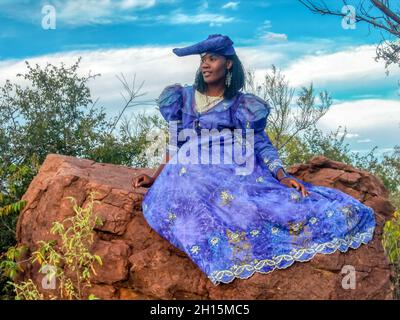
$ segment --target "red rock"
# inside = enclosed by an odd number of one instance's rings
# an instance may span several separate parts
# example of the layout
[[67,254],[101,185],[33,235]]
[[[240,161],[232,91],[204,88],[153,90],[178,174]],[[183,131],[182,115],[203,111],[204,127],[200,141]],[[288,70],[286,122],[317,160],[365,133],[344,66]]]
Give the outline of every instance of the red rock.
[[[389,277],[393,272],[382,249],[381,236],[383,223],[392,216],[394,209],[388,199],[388,193],[379,179],[366,172],[321,156],[315,157],[306,163],[292,166],[288,171],[298,178],[311,183],[336,188],[350,194],[375,210],[378,224],[373,241],[355,250],[351,249],[346,253],[337,252],[330,255],[318,255],[309,262],[297,263],[286,269],[266,274],[257,273],[248,279],[236,279],[232,283],[214,286],[185,253],[176,248],[149,227],[141,212],[141,202],[147,189],[143,188],[133,189],[131,183],[133,177],[141,173],[151,174],[154,170],[129,168],[124,166],[96,163],[89,160],[53,154],[49,154],[23,197],[28,203],[18,219],[17,238],[19,243],[27,245],[32,250],[36,250],[37,240],[48,240],[55,237],[49,234],[52,223],[74,214],[67,196],[74,196],[81,207],[87,202],[89,193],[93,190],[97,192],[96,198],[100,203],[95,206],[94,212],[102,217],[104,225],[98,228],[93,250],[102,257],[105,266],[96,268],[98,275],[93,278],[93,287],[88,291],[103,299],[391,299],[394,291]],[[341,269],[347,265],[355,266],[356,273],[356,289],[343,289]],[[37,266],[28,266],[22,278],[32,278],[39,286],[43,275],[38,273]],[[51,290],[42,290],[47,294],[51,294]]]

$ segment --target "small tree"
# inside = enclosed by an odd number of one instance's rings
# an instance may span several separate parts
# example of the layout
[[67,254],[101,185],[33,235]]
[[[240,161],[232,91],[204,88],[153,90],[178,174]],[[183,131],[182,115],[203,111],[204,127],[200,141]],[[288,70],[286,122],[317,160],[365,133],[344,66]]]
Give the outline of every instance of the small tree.
[[391,219],[385,223],[383,233],[382,244],[388,257],[390,262],[394,265],[395,271],[394,281],[395,289],[395,296],[398,300],[400,297],[400,212],[396,211]]
[[[40,265],[39,272],[46,272],[45,276],[48,284],[53,282],[59,285],[54,288],[58,294],[50,295],[50,299],[83,299],[86,288],[92,287],[91,280],[92,274],[96,275],[95,264],[102,265],[102,260],[100,256],[91,253],[91,248],[94,241],[94,230],[97,226],[102,225],[101,219],[93,216],[93,209],[95,192],[91,192],[89,198],[89,203],[83,208],[77,205],[76,200],[72,197],[68,197],[72,202],[75,215],[66,219],[61,222],[54,222],[50,232],[55,235],[59,236],[61,241],[60,245],[56,240],[48,241],[38,241],[39,247],[28,260],[18,261],[26,249],[24,246],[10,248],[6,254],[7,259],[3,260],[0,264],[0,269],[10,278],[15,279],[18,273],[23,270],[22,263],[37,263]],[[28,279],[27,281],[19,282],[10,282],[14,287],[16,295],[16,299],[44,299],[44,295],[40,291],[32,280]],[[88,299],[95,299],[95,296],[89,294]]]
[[[79,74],[80,58],[71,66],[64,65],[56,66],[48,63],[43,67],[26,63],[27,71],[23,74],[18,74],[17,78],[22,79],[24,85],[7,80],[0,88],[0,254],[15,243],[15,227],[19,212],[23,209],[24,202],[20,200],[33,178],[37,173],[47,154],[54,153],[89,159],[96,161],[134,166],[147,166],[149,162],[142,154],[148,143],[145,138],[147,130],[150,130],[150,122],[156,123],[154,117],[139,116],[135,123],[120,124],[125,112],[130,108],[151,103],[150,101],[135,101],[144,94],[140,93],[143,83],[137,89],[135,84],[136,76],[131,83],[123,74],[117,78],[122,83],[124,104],[121,110],[115,118],[106,119],[106,114],[103,108],[98,107],[98,99],[92,99],[88,83],[99,75],[90,73],[83,76]],[[0,294],[8,294],[4,290],[5,278],[0,276]]]
[[[400,66],[400,11],[397,3],[386,0],[361,0],[351,3],[355,11],[351,18],[354,23],[362,22],[368,25],[369,29],[372,27],[380,31],[381,39],[380,43],[376,46],[376,61],[381,60],[385,61],[385,67],[387,75],[388,73],[388,67],[392,64]],[[337,1],[331,1],[328,6],[327,1],[317,0],[299,0],[299,2],[309,9],[311,12],[323,15],[343,17],[350,17],[348,10],[342,10],[346,8],[350,5],[347,0]]]
[[256,84],[254,73],[250,71],[247,74],[247,79],[246,86],[247,90],[261,97],[270,104],[272,111],[268,118],[268,124],[267,129],[275,146],[278,150],[285,147],[288,143],[302,132],[307,129],[314,126],[319,119],[328,111],[332,103],[332,99],[326,91],[320,92],[318,102],[314,94],[313,83],[308,88],[302,87],[296,102],[296,108],[294,108],[292,101],[296,89],[290,87],[288,82],[278,69],[273,64],[271,73],[266,73],[263,84]]

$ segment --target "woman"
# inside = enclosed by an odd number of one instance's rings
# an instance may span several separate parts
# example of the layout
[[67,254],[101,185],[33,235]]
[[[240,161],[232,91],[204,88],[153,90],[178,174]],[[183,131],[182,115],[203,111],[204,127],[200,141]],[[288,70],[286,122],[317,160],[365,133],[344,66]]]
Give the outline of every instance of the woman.
[[[356,248],[372,239],[375,225],[374,211],[350,196],[338,190],[301,181],[286,173],[278,154],[264,130],[270,110],[268,103],[254,95],[240,92],[244,85],[244,71],[228,36],[211,35],[205,40],[194,45],[172,50],[177,56],[200,54],[201,61],[194,85],[170,85],[163,90],[158,101],[161,113],[166,120],[177,125],[170,132],[172,138],[178,136],[177,151],[172,157],[168,152],[165,163],[160,166],[153,176],[143,174],[133,179],[133,188],[150,187],[144,198],[142,206],[144,216],[151,227],[192,259],[214,284],[228,283],[237,278],[247,279],[256,272],[265,273],[288,267],[296,261],[308,261],[317,253],[329,254],[339,250],[344,252],[351,248]],[[253,161],[251,170],[245,174],[238,174],[238,168],[244,168],[240,163],[179,163],[182,149],[192,153],[194,145],[200,150],[209,143],[209,136],[200,135],[204,129],[212,129],[233,131],[239,129],[246,133],[253,134],[250,145],[252,149]],[[187,130],[195,132],[195,136],[183,139],[181,132]],[[221,143],[221,139],[211,138],[211,142]],[[244,133],[238,143],[243,147]],[[224,155],[224,149],[219,149],[218,156]]]

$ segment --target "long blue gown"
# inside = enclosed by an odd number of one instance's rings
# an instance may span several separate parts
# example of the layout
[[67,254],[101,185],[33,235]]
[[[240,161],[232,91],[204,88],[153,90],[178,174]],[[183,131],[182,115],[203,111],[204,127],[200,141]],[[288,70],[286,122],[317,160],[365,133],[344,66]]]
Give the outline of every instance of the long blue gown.
[[[296,261],[308,261],[318,253],[329,254],[338,250],[344,252],[351,248],[355,249],[372,239],[375,226],[374,211],[354,198],[336,189],[315,185],[299,180],[310,193],[304,198],[299,190],[285,186],[276,179],[277,171],[284,168],[276,150],[264,130],[270,110],[268,103],[252,94],[238,93],[233,99],[225,99],[207,112],[198,113],[195,106],[195,86],[175,84],[165,87],[158,100],[160,111],[166,121],[177,124],[175,132],[170,131],[171,136],[188,127],[199,136],[200,129],[254,129],[254,168],[250,174],[237,174],[238,164],[215,164],[181,163],[174,161],[181,150],[192,141],[188,138],[177,143],[178,151],[165,166],[145,195],[142,205],[144,217],[152,228],[176,247],[185,252],[215,285],[232,282],[235,278],[247,279],[256,272],[265,273],[289,267]],[[196,143],[205,144],[200,138]]]

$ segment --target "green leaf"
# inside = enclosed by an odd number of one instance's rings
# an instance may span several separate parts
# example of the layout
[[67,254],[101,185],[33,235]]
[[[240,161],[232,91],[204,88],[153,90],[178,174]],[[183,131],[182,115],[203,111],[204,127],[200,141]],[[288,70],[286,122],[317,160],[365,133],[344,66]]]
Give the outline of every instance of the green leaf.
[[94,257],[99,264],[100,265],[102,266],[103,264],[101,257],[98,255],[94,255]]
[[88,296],[88,300],[99,300],[101,299],[97,297],[93,294],[91,294]]

